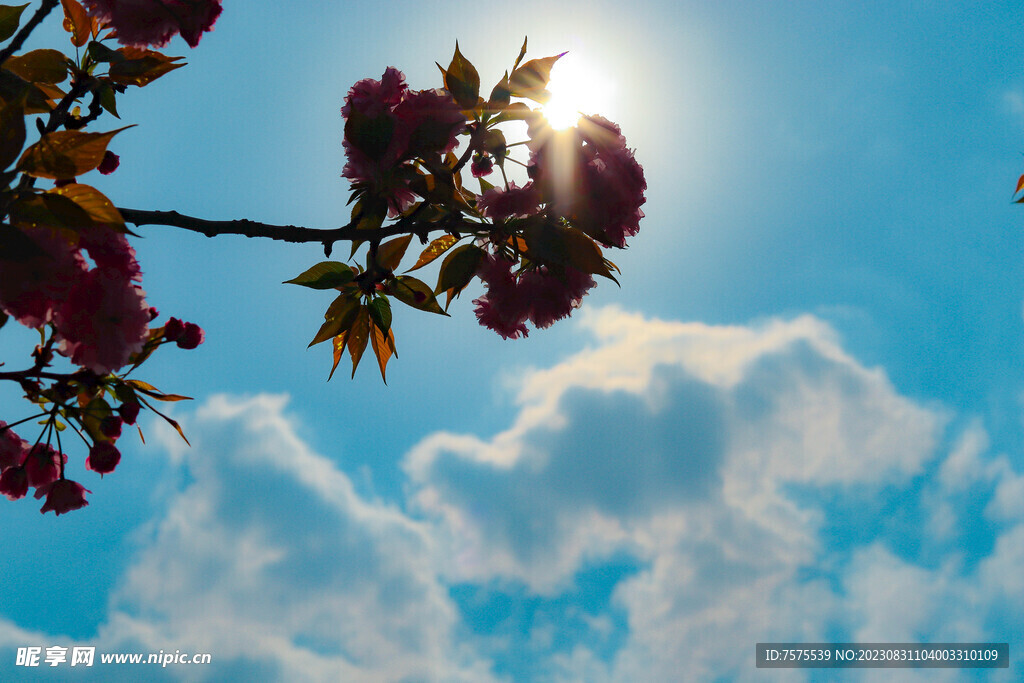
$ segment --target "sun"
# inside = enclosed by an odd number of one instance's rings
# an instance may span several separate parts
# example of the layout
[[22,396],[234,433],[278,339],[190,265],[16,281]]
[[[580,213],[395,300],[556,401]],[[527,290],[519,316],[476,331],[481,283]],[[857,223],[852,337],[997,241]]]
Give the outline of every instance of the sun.
[[559,130],[569,128],[576,124],[581,114],[601,114],[608,117],[612,86],[608,79],[590,67],[581,59],[570,52],[560,59],[552,69],[548,89],[552,94],[551,98],[542,108],[542,113],[552,127]]

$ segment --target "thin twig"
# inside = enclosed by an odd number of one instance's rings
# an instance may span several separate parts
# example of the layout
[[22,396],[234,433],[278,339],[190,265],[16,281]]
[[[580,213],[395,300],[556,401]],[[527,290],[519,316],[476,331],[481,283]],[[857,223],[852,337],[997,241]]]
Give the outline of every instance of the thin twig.
[[0,51],[0,63],[3,63],[8,58],[20,49],[31,33],[57,5],[60,0],[43,0],[41,5],[30,19],[18,32],[7,47]]

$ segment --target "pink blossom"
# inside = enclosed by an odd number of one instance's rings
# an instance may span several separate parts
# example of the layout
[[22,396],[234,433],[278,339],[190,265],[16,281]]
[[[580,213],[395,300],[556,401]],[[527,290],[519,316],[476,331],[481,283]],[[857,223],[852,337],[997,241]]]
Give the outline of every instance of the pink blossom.
[[8,467],[0,474],[0,494],[4,495],[10,500],[16,500],[25,496],[29,487],[27,474],[25,468],[20,466]]
[[120,272],[107,268],[98,268],[84,275],[55,314],[54,320],[60,342],[59,351],[73,362],[99,374],[107,374],[125,365],[132,354],[141,350],[147,335],[149,312],[142,290],[123,278]]
[[113,472],[120,461],[121,455],[118,449],[110,442],[97,442],[90,448],[90,452],[85,464],[87,468],[102,475]]
[[6,227],[10,232],[7,238],[15,244],[15,252],[10,259],[0,259],[0,307],[19,322],[27,327],[36,328],[50,321],[59,302],[65,299],[72,288],[87,268],[85,261],[74,245],[54,231],[43,229],[24,231]]
[[478,322],[499,334],[505,339],[529,336],[525,323],[529,315],[529,302],[521,293],[511,272],[512,262],[502,257],[486,254],[478,266],[477,275],[487,286],[487,292],[481,297],[473,301]]
[[178,32],[192,48],[197,46],[203,33],[211,30],[222,9],[220,0],[84,0],[85,6],[91,15],[110,24],[116,30],[120,44],[142,47],[149,45],[157,47],[163,46]]
[[23,462],[28,449],[28,443],[14,432],[13,430],[8,428],[6,422],[0,420],[0,470],[9,467],[19,465]]
[[477,201],[477,207],[485,217],[495,220],[502,220],[512,217],[525,217],[535,213],[539,210],[540,195],[535,188],[532,181],[520,188],[512,180],[510,187],[506,190],[496,187],[486,191]]
[[24,462],[23,466],[27,474],[28,485],[38,488],[58,479],[63,464],[67,462],[67,456],[57,451],[47,444],[37,444],[30,449]]
[[465,129],[465,118],[458,104],[447,91],[436,89],[419,91],[410,91],[394,109],[394,113],[400,124],[399,133],[406,141],[408,153],[412,156],[443,154],[453,150],[457,143],[457,135]]
[[487,176],[492,173],[494,163],[492,158],[488,155],[479,155],[473,159],[471,166],[471,172],[473,176],[478,178]]
[[46,495],[46,500],[40,511],[44,514],[48,511],[54,511],[57,516],[64,513],[82,508],[88,505],[84,493],[93,493],[85,488],[80,484],[71,480],[59,479],[37,490],[34,496],[38,499]]
[[109,415],[101,420],[99,427],[100,431],[104,436],[113,441],[120,437],[122,430],[123,421],[121,417],[114,415]]
[[569,316],[572,310],[579,307],[583,297],[596,283],[591,276],[567,265],[560,276],[543,267],[523,274],[520,278],[520,288],[530,303],[530,319],[538,329],[547,328],[555,322]]
[[97,225],[81,232],[79,244],[88,251],[89,255],[99,268],[108,268],[117,271],[126,280],[141,281],[141,269],[136,259],[136,253],[124,234],[116,231],[104,225]]
[[174,317],[171,317],[165,325],[163,337],[168,341],[177,341],[184,331],[184,322]]
[[550,209],[568,219],[589,235],[603,244],[623,248],[627,237],[637,234],[643,213],[640,208],[645,202],[646,181],[641,167],[625,144],[625,139],[617,125],[599,116],[590,116],[582,118],[578,128],[556,133],[541,122],[531,121],[529,127],[531,158],[529,173]]

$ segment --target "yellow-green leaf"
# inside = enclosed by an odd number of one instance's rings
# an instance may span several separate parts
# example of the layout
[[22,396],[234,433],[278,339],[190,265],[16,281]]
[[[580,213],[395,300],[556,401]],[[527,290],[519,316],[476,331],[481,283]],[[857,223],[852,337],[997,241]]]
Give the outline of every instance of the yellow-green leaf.
[[64,130],[45,134],[38,142],[26,149],[18,163],[17,169],[32,176],[53,179],[65,179],[72,178],[95,169],[101,162],[110,139],[128,127],[105,133],[88,133],[75,130]]
[[458,242],[459,238],[449,234],[447,234],[433,240],[421,253],[418,259],[414,265],[408,272],[418,269],[430,263],[442,255],[449,249]]

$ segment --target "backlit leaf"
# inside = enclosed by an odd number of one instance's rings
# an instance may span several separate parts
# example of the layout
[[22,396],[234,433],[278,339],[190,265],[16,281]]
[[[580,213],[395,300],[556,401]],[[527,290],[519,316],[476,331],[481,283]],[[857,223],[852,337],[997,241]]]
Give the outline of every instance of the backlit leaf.
[[1024,189],[1024,175],[1022,175],[1018,181],[1017,186],[1014,193],[1015,194],[1019,192],[1023,189]]
[[376,254],[376,258],[378,265],[387,270],[392,271],[397,269],[412,238],[412,234],[408,234],[396,238],[378,246]]
[[16,74],[27,81],[52,84],[60,83],[67,78],[68,72],[67,58],[59,51],[52,49],[39,49],[20,55],[10,57],[4,64],[4,68]]
[[77,241],[76,233],[91,224],[90,216],[84,209],[68,198],[48,193],[21,196],[10,205],[10,221],[21,228],[39,228],[43,227],[54,228],[65,231],[64,236],[69,242]]
[[65,179],[72,178],[94,169],[101,163],[110,139],[128,127],[105,133],[89,133],[73,130],[58,131],[46,134],[36,143],[26,149],[18,163],[18,169],[31,176],[53,179]]
[[452,290],[456,294],[468,285],[476,273],[480,260],[485,252],[474,244],[465,244],[451,251],[445,259],[439,271],[437,287],[433,290],[435,294]]
[[377,296],[369,303],[368,308],[370,317],[376,327],[385,333],[390,330],[392,319],[392,312],[388,298],[383,296]]
[[63,28],[71,34],[71,43],[77,47],[85,45],[94,29],[97,21],[90,17],[82,5],[76,0],[61,0],[64,13]]
[[457,243],[459,238],[449,234],[447,234],[433,240],[421,253],[418,259],[414,265],[408,272],[418,269],[430,263],[443,254],[455,244]]
[[392,281],[391,289],[396,298],[408,305],[417,309],[447,316],[446,312],[439,306],[431,289],[423,282],[411,276],[403,275]]
[[457,43],[452,60],[447,70],[443,70],[445,87],[463,109],[471,109],[476,106],[479,96],[480,79],[476,68],[461,53]]
[[395,345],[393,330],[388,329],[386,333],[381,330],[376,324],[372,324],[370,332],[370,342],[377,359],[383,382],[386,384],[386,366],[390,358],[393,355],[397,356]]
[[357,315],[347,336],[347,344],[352,362],[352,373],[351,377],[353,377],[364,352],[368,341],[370,323],[369,322],[369,314],[366,307],[362,307]]
[[531,60],[514,70],[509,78],[510,87],[513,95],[533,99],[540,102],[547,101],[549,94],[546,89],[550,78],[550,73],[553,66],[566,52],[555,56]]
[[335,371],[346,348],[347,336],[348,332],[346,331],[335,337],[333,341],[333,364],[329,376],[328,381],[330,381]]
[[360,309],[358,299],[342,294],[330,305],[325,314],[325,321],[307,348],[320,343],[347,331],[352,325],[354,320]]
[[49,190],[47,194],[53,194],[68,198],[84,210],[95,223],[104,224],[116,230],[123,231],[125,227],[124,219],[109,198],[91,186],[83,184],[74,183]]
[[126,58],[122,61],[112,63],[109,69],[108,76],[113,82],[126,85],[144,86],[171,71],[186,65],[178,62],[184,57],[170,57],[151,50],[133,47],[122,47],[117,50]]
[[0,41],[5,41],[9,38],[14,35],[18,28],[21,14],[29,4],[18,6],[14,6],[0,5]]
[[324,261],[313,266],[295,278],[282,282],[286,284],[295,284],[319,290],[323,290],[335,288],[351,282],[355,275],[351,268],[344,263],[331,261]]

